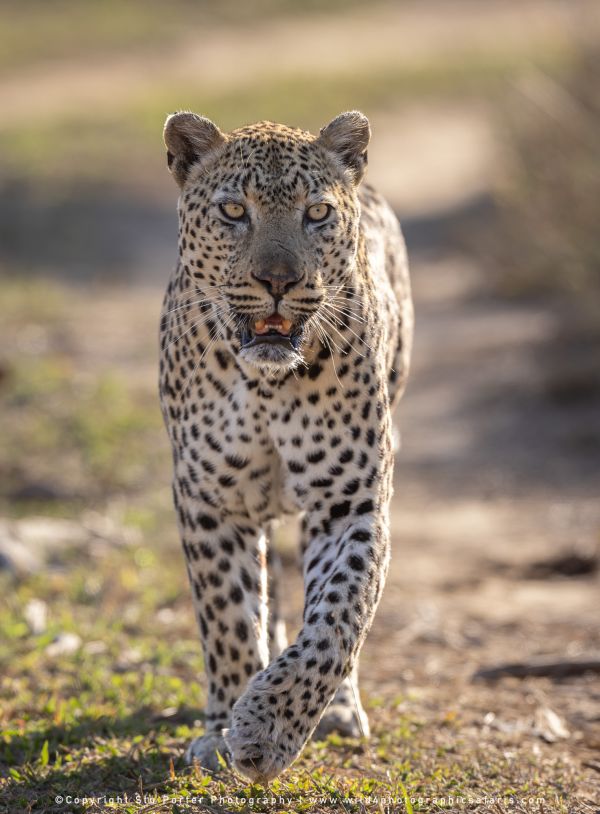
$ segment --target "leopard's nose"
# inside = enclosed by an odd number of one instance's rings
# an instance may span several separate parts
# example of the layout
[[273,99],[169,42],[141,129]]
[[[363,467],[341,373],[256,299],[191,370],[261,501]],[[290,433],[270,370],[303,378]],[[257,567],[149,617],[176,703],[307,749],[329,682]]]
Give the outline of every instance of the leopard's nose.
[[275,297],[281,297],[301,281],[303,274],[298,269],[291,265],[287,264],[279,264],[272,266],[261,267],[257,270],[252,272],[253,277],[264,285],[271,295]]

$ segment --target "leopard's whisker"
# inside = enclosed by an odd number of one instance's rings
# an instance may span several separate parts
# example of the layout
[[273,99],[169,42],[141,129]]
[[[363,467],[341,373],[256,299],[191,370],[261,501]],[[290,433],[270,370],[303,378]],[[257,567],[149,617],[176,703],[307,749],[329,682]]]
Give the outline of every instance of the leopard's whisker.
[[191,309],[199,305],[210,305],[218,302],[218,299],[212,298],[204,298],[202,299],[194,300],[190,302],[183,303],[174,307],[163,312],[166,314],[170,314],[177,311],[182,310],[186,308]]
[[338,351],[341,355],[343,352],[341,348],[340,348],[330,335],[328,335],[325,329],[320,320],[318,314],[315,318],[315,326],[318,331],[320,331],[321,336],[327,339],[330,339],[334,346]]
[[[340,337],[340,339],[349,344],[351,348],[363,358],[365,358],[363,354],[354,347],[352,343],[352,340],[348,340],[332,322],[323,314],[321,314],[321,319],[325,322],[332,328],[333,328]],[[356,338],[360,340],[360,336]]]
[[[350,331],[364,346],[368,348],[368,346],[364,339],[365,338],[360,337],[349,325],[345,324],[344,325],[343,327]],[[335,319],[339,319],[339,315],[337,318],[333,312],[329,312],[330,316]]]
[[365,324],[365,319],[359,314],[354,311],[351,311],[339,305],[334,303],[329,302],[321,307],[332,310],[343,315],[344,316],[353,319],[362,324]]
[[[210,314],[206,314],[202,319],[194,321],[193,324],[186,328],[186,330],[175,338],[169,341],[163,350],[167,350],[195,328],[197,329],[201,327],[212,319],[218,320],[218,315],[211,312]],[[181,320],[186,325],[185,319],[187,315],[182,315],[178,315],[176,324],[178,328]],[[170,326],[169,331],[170,333],[174,327]]]
[[317,334],[321,339],[327,346],[330,353],[330,357],[332,364],[335,376],[341,389],[343,390],[343,386],[340,380],[333,356],[333,352],[329,343],[330,341],[337,347],[333,339],[327,335],[321,326],[317,321],[315,327]]

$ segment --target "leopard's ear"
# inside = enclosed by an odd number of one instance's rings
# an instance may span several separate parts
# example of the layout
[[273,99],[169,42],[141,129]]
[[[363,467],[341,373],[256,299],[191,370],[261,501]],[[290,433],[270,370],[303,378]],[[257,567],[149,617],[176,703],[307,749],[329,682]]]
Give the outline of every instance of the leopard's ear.
[[190,112],[178,112],[167,117],[164,128],[164,139],[167,150],[167,160],[170,171],[180,187],[184,185],[191,167],[202,160],[211,152],[225,142],[225,136],[213,122],[206,118]]
[[336,156],[345,168],[349,169],[356,183],[360,181],[365,171],[367,163],[367,149],[370,138],[370,127],[368,119],[358,111],[352,111],[341,114],[320,130],[320,137],[316,140]]

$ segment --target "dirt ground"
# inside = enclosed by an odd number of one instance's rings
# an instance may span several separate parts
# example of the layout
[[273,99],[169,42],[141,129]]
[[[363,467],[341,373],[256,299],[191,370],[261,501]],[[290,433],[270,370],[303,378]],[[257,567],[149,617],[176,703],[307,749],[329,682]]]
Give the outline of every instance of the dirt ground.
[[[481,791],[492,778],[489,759],[514,804],[486,803],[469,810],[600,812],[600,683],[597,671],[568,677],[473,679],[477,670],[515,662],[600,660],[600,403],[585,390],[585,372],[577,348],[560,342],[565,323],[578,318],[545,301],[514,303],[490,295],[486,257],[458,253],[440,230],[421,236],[428,223],[486,194],[498,158],[492,123],[484,102],[436,100],[374,111],[370,174],[407,220],[416,313],[416,334],[412,375],[396,421],[401,437],[392,510],[393,555],[386,590],[361,658],[361,687],[375,725],[375,750],[383,749],[388,723],[398,715],[410,723],[406,732],[393,731],[396,742],[422,731],[422,762],[450,755]],[[107,477],[111,492],[106,500],[93,491],[95,474],[65,460],[57,467],[52,440],[43,439],[53,454],[0,463],[4,506],[13,489],[39,481],[64,496],[79,494],[101,511],[156,511],[163,540],[155,556],[173,558],[178,547],[170,504],[167,442],[156,414],[156,331],[166,267],[175,245],[174,217],[158,212],[156,231],[131,220],[117,236],[137,244],[128,280],[122,284],[64,287],[55,314],[51,300],[33,316],[22,311],[1,327],[0,385],[12,387],[13,370],[57,357],[58,385],[94,401],[94,382],[113,376],[144,397],[144,411],[152,414],[148,448],[135,450],[137,467],[122,490]],[[206,80],[225,90],[239,82],[235,65],[220,63],[225,41],[217,33],[201,51],[195,33],[174,52],[116,57],[108,74],[106,62],[35,67],[1,82],[0,105],[13,123],[39,115],[62,115],[91,103],[109,108],[127,103],[133,88],[141,91],[158,79],[175,82],[188,71],[207,71]],[[532,0],[519,4],[519,15],[507,3],[484,6],[460,0],[450,25],[439,24],[440,3],[406,4],[402,11],[351,12],[343,22],[349,43],[359,35],[370,45],[361,56],[366,63],[424,59],[460,47],[471,37],[482,49],[510,39],[516,49],[530,47],[533,39],[560,41],[568,17],[564,2]],[[347,69],[356,51],[328,48],[334,29],[340,43],[338,15],[325,15],[316,21],[266,22],[260,32],[275,46],[269,54],[244,32],[226,34],[227,54],[235,49],[245,64],[247,82],[262,81],[280,56],[290,73],[302,70],[306,39],[313,44],[312,60],[335,72]],[[280,534],[285,559],[286,613],[290,629],[298,628],[302,596],[292,532]],[[19,423],[30,393],[22,390],[8,399],[6,443]],[[166,201],[167,173],[147,180],[150,199]],[[185,635],[194,636],[188,595],[174,600],[185,616]],[[402,20],[408,45],[400,50],[389,15]],[[352,751],[351,768],[365,775],[366,754]],[[543,790],[545,802],[531,807],[525,797]],[[92,452],[102,460],[104,439],[93,437]],[[415,810],[454,810],[451,805],[426,803]],[[46,379],[32,401],[44,405]],[[49,392],[48,411],[53,418],[54,394]],[[151,474],[143,468],[155,450]],[[452,789],[451,771],[443,784]],[[28,514],[26,502],[16,512]]]
[[[521,755],[535,755],[539,746],[526,723],[540,706],[549,706],[564,720],[570,735],[552,747],[579,761],[591,760],[598,746],[600,685],[592,676],[565,681],[503,679],[496,687],[471,683],[472,675],[481,667],[545,657],[556,661],[598,653],[598,615],[600,608],[597,565],[585,570],[586,555],[594,562],[600,524],[597,408],[549,404],[549,386],[539,354],[551,352],[555,329],[553,313],[541,307],[512,307],[478,297],[477,282],[484,271],[448,261],[417,266],[414,277],[418,325],[412,381],[399,415],[403,447],[398,459],[393,515],[394,551],[390,576],[379,614],[362,660],[365,687],[391,690],[399,684],[458,707],[482,738],[489,737],[488,726],[504,734]],[[568,555],[581,555],[583,573],[568,578],[568,565],[559,561]]]

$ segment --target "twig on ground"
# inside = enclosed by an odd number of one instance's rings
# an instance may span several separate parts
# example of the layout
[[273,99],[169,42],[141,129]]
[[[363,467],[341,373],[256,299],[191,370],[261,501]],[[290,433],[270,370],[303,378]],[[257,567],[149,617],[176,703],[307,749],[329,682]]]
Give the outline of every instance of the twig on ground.
[[474,673],[472,680],[495,680],[506,676],[510,676],[522,678],[527,677],[545,677],[560,678],[568,676],[577,676],[589,672],[600,673],[600,658],[590,658],[586,659],[547,661],[535,661],[519,663],[508,663],[486,668],[481,668]]

